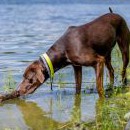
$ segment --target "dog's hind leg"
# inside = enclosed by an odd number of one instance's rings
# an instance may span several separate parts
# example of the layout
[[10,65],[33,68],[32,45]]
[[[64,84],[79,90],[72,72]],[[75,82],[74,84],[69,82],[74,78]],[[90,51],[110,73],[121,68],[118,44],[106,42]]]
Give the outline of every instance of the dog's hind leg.
[[82,67],[80,66],[75,66],[73,65],[75,77],[76,87],[76,94],[80,94],[81,90],[82,76]]
[[[122,76],[122,82],[125,86],[127,83],[126,70],[127,67],[129,62],[129,44],[128,40],[124,39],[119,39],[119,37],[117,41],[119,46],[119,47],[121,51],[123,63]],[[125,33],[124,35],[126,35]]]
[[96,85],[98,93],[100,98],[104,97],[104,92],[103,83],[103,79],[104,67],[105,61],[104,57],[100,56],[97,58],[97,63],[94,68],[95,68],[96,78]]
[[125,86],[127,84],[126,71],[127,65],[128,67],[129,59],[129,50],[130,36],[130,32],[126,23],[125,20],[122,19],[122,21],[120,27],[117,32],[117,42],[119,46],[120,51],[121,51],[123,63],[122,76],[122,82]]
[[[111,63],[111,55],[108,55],[105,59],[105,64],[109,72],[110,86],[112,86],[113,88],[114,80],[114,70]],[[110,54],[111,54],[111,53],[110,52]]]

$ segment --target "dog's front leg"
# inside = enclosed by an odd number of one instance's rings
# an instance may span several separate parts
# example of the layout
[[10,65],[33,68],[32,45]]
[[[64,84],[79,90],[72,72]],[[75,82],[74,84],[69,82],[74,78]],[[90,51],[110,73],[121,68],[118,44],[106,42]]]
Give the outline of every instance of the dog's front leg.
[[76,89],[76,94],[80,94],[81,90],[82,76],[82,67],[80,66],[73,66],[75,75]]
[[96,85],[98,93],[100,98],[103,97],[104,97],[104,92],[103,83],[103,79],[104,65],[105,61],[103,57],[99,57],[97,61],[97,63],[95,67],[96,77]]

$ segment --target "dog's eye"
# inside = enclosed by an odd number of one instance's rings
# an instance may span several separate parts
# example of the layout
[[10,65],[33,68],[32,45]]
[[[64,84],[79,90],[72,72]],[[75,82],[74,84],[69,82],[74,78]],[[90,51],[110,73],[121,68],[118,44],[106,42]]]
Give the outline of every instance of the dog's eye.
[[33,83],[33,79],[30,79],[29,82],[32,83]]

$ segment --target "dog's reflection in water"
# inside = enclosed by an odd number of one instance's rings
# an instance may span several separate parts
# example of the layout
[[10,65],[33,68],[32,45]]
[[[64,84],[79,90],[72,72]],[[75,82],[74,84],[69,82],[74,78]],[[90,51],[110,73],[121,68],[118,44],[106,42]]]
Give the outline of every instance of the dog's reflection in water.
[[[61,128],[71,127],[71,126],[75,125],[74,122],[79,123],[82,121],[85,116],[89,116],[85,114],[87,113],[87,112],[90,107],[87,107],[86,102],[87,104],[86,98],[90,98],[90,97],[83,95],[70,95],[69,99],[66,99],[65,101],[65,97],[59,101],[58,102],[61,102],[62,108],[57,108],[60,106],[56,105],[57,101],[53,100],[55,99],[49,98],[48,100],[44,99],[47,101],[47,104],[44,106],[45,101],[43,100],[44,103],[39,105],[42,107],[39,107],[37,103],[30,101],[29,101],[18,99],[7,101],[2,105],[1,105],[0,109],[2,112],[2,108],[6,109],[6,112],[8,112],[8,110],[7,106],[9,105],[11,110],[12,115],[15,115],[16,120],[20,121],[16,123],[15,122],[16,121],[12,120],[12,116],[9,117],[7,114],[4,115],[8,117],[8,120],[11,120],[12,124],[18,124],[16,125],[20,128],[23,128],[24,126],[24,129],[29,128],[38,130],[45,129],[52,129],[50,130]],[[66,101],[70,100],[70,97],[72,101],[71,103],[73,104],[67,105],[69,104],[65,103]],[[93,106],[92,110],[94,108],[94,102],[90,105],[93,105]],[[81,100],[83,99],[83,103],[82,101],[83,104],[81,104]],[[67,118],[64,120],[60,119],[62,118]],[[59,117],[58,119],[58,116],[62,116],[64,117]],[[25,123],[21,124],[21,121]],[[65,124],[69,124],[69,126],[67,125]],[[6,122],[6,118],[5,121],[3,122]],[[85,101],[86,101],[85,104],[84,101]],[[57,116],[57,117],[55,116],[56,114]],[[1,120],[0,123],[1,125]],[[58,98],[57,100],[59,100]],[[47,109],[48,107],[48,111]],[[0,115],[1,117],[1,113]],[[13,128],[15,128],[14,126]],[[68,95],[67,96],[68,98]],[[35,96],[34,97],[35,99]]]

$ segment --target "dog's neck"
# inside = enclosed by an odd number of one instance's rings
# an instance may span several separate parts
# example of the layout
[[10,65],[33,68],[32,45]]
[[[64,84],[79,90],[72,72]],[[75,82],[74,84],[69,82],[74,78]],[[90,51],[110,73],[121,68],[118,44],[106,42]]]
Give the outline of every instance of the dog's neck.
[[63,68],[68,65],[70,64],[67,62],[67,59],[63,45],[61,48],[60,44],[57,43],[55,44],[46,52],[50,59],[52,63],[54,70],[54,72],[58,71],[59,69]]
[[[66,55],[64,49],[63,45],[62,47],[60,43],[59,45],[59,42],[56,42],[46,53],[51,61],[54,69],[54,73],[55,72],[64,67],[68,65],[70,64],[67,62],[67,60]],[[45,65],[44,66],[45,68]]]
[[54,53],[53,52],[49,50],[47,53],[47,54],[49,57],[52,63],[54,70],[54,72],[58,71],[59,69],[63,68],[69,64],[66,62],[66,57],[64,55],[60,54],[58,53],[60,52],[56,53],[58,52]]

